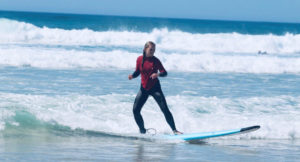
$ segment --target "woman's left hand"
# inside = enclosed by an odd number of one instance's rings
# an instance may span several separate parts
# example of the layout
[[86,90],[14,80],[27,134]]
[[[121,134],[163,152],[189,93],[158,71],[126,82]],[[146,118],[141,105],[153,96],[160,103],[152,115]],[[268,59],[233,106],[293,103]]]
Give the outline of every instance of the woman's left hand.
[[159,76],[158,75],[157,73],[153,73],[150,77],[151,79],[155,79]]

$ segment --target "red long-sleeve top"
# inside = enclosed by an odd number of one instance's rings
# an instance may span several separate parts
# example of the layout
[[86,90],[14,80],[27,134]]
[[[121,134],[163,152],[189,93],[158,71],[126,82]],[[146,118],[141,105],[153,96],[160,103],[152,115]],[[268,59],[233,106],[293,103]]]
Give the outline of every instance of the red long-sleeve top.
[[145,57],[144,63],[142,68],[142,64],[143,56],[139,56],[137,59],[136,64],[136,69],[133,75],[134,78],[141,74],[141,83],[144,89],[149,90],[153,87],[158,80],[158,78],[153,79],[149,77],[154,73],[158,73],[159,70],[160,74],[159,76],[166,76],[167,74],[167,73],[159,59],[154,56],[150,57]]

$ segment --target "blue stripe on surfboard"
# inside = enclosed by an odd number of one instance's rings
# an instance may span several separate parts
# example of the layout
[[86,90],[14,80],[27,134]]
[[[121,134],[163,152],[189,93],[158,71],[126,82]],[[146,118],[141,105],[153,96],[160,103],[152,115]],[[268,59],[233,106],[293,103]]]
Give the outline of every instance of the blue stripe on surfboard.
[[212,132],[196,133],[189,134],[175,135],[165,135],[162,137],[169,139],[174,139],[172,140],[176,139],[189,140],[202,139],[216,137],[229,135],[233,134],[240,133],[240,129],[234,129],[236,130],[222,131]]
[[235,134],[244,133],[252,131],[254,131],[260,128],[260,126],[250,126],[252,127],[248,127],[239,129],[228,130],[222,131],[209,132],[197,133],[186,134],[176,135],[164,135],[161,137],[168,139],[174,140],[178,139],[183,140],[193,140],[209,138],[216,137],[231,135]]

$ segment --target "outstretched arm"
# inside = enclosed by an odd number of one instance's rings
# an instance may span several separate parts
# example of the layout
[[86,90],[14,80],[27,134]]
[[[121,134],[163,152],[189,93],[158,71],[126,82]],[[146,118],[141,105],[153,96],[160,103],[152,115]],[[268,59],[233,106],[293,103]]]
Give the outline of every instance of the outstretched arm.
[[129,81],[130,80],[139,76],[140,74],[139,66],[139,62],[137,58],[136,65],[136,70],[135,70],[132,75],[131,73],[128,77]]
[[140,75],[140,71],[135,71],[134,73],[128,76],[129,81],[130,80],[139,76]]

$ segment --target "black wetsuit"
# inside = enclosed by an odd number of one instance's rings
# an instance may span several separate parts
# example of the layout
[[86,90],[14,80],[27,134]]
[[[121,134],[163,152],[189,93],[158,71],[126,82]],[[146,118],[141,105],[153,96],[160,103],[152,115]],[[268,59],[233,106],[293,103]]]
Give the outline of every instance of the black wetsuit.
[[177,130],[176,129],[173,117],[168,107],[163,93],[161,89],[161,86],[159,81],[157,81],[155,85],[149,90],[144,89],[142,85],[136,97],[133,108],[133,112],[135,120],[139,128],[141,133],[145,133],[146,131],[144,127],[144,122],[140,112],[143,106],[147,100],[150,94],[152,96],[158,104],[165,117],[167,122],[170,126],[173,131]]

